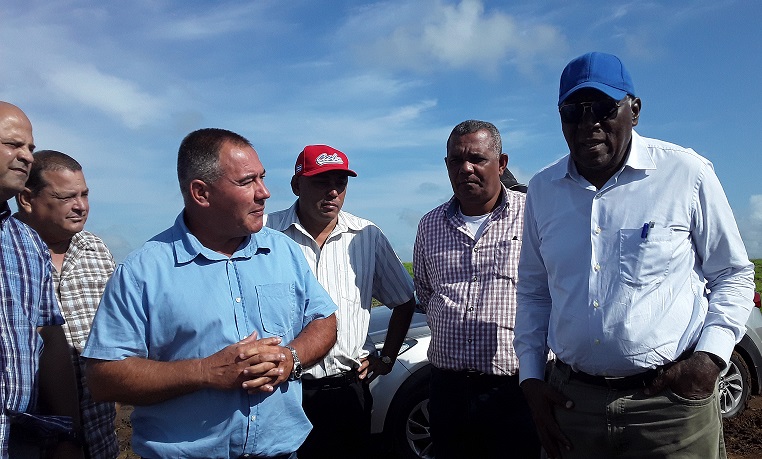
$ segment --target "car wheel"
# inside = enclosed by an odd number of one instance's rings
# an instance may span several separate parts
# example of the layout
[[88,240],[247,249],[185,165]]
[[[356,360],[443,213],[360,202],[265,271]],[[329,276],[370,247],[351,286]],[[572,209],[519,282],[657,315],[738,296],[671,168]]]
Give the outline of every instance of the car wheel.
[[430,367],[425,367],[414,374],[401,386],[391,405],[388,427],[388,432],[393,443],[397,457],[408,459],[434,459],[430,431],[430,425],[428,408],[429,392]]
[[740,414],[745,408],[750,395],[751,383],[751,376],[747,365],[742,356],[736,350],[732,354],[729,365],[726,372],[720,377],[719,384],[719,389],[720,407],[723,418],[731,418]]

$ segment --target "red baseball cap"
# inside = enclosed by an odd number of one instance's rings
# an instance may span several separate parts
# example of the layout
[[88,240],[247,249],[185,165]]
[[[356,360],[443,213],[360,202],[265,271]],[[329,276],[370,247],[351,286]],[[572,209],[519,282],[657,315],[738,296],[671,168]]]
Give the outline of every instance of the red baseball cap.
[[348,168],[348,158],[343,152],[326,145],[310,145],[305,147],[298,157],[295,166],[295,176],[311,176],[330,171],[344,171],[347,175],[355,177],[357,176],[356,172]]

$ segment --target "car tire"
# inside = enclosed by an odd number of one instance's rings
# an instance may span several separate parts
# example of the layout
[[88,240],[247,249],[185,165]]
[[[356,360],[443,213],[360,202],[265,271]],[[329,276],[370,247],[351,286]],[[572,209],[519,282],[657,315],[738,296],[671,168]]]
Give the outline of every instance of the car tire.
[[719,384],[719,388],[720,408],[723,418],[732,418],[738,416],[745,408],[751,392],[751,375],[747,364],[741,355],[736,350],[732,354],[729,365],[726,372],[720,377]]
[[430,366],[426,366],[410,376],[400,388],[391,403],[385,431],[392,442],[397,457],[407,459],[434,459],[431,442],[430,431],[430,424],[428,412],[429,384],[431,370]]

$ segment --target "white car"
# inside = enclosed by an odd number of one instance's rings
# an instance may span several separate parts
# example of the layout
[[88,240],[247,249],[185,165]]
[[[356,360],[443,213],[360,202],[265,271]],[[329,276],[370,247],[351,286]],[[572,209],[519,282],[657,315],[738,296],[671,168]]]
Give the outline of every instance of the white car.
[[[389,374],[380,376],[371,383],[370,388],[374,400],[371,423],[371,433],[384,435],[384,445],[391,448],[397,458],[433,458],[429,428],[428,402],[430,366],[427,356],[431,335],[424,313],[415,312],[410,327],[393,369]],[[391,311],[388,307],[374,307],[371,312],[370,335],[379,351],[382,348]]]
[[[410,327],[393,369],[389,374],[376,378],[371,384],[370,389],[374,399],[371,424],[371,432],[384,438],[383,446],[391,449],[395,457],[414,459],[418,458],[433,459],[429,428],[428,397],[431,366],[427,357],[431,334],[424,314],[415,312]],[[762,393],[762,316],[759,293],[755,293],[755,306],[750,315],[745,336],[736,346],[727,369],[720,379],[720,406],[723,417],[728,418],[738,416],[745,408],[749,395]],[[370,335],[379,351],[383,345],[391,310],[383,306],[373,308],[371,312]]]

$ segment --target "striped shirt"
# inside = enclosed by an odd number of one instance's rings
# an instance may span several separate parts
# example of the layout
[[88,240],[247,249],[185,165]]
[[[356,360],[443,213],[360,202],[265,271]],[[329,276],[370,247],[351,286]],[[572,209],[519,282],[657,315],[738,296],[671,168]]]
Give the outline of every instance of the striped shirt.
[[321,249],[299,221],[295,204],[288,209],[270,214],[265,218],[266,225],[286,234],[299,245],[317,279],[338,306],[337,319],[337,342],[322,361],[304,371],[316,378],[328,376],[359,367],[361,358],[367,356],[372,345],[367,339],[372,297],[391,308],[406,303],[414,296],[412,279],[380,229],[373,223],[343,211],[339,212],[337,223]]
[[414,277],[418,301],[425,310],[432,333],[432,339],[428,352],[429,361],[439,369],[456,370],[476,370],[487,374],[514,375],[518,369],[518,360],[513,347],[514,328],[516,311],[516,283],[523,225],[525,197],[523,193],[505,190],[496,209],[490,213],[479,238],[475,241],[459,211],[459,204],[455,197],[426,214],[419,223],[414,249]]
[[53,289],[51,273],[52,265],[47,248],[36,232],[12,216],[7,202],[0,207],[0,299],[2,306],[0,317],[0,363],[2,370],[0,381],[0,395],[3,405],[0,414],[0,457],[7,458],[9,427],[8,410],[15,412],[29,412],[35,410],[37,399],[39,358],[43,343],[37,331],[37,327],[63,324],[63,320],[59,313]]
[[85,376],[85,359],[80,356],[90,332],[90,328],[107,281],[115,268],[115,263],[111,254],[105,244],[96,236],[86,231],[81,231],[73,236],[63,261],[61,272],[53,272],[56,295],[66,322],[63,328],[70,346],[70,353],[77,377],[82,425],[86,449],[90,458],[113,458],[118,455],[119,449],[115,429],[115,420],[116,412],[114,403],[97,403],[93,401]]

